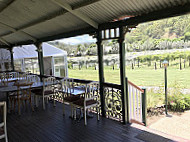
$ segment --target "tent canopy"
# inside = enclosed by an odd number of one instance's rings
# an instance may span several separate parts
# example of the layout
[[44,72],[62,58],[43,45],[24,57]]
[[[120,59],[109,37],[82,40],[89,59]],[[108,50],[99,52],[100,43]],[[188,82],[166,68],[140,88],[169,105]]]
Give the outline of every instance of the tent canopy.
[[[23,45],[25,46],[14,47],[13,52],[14,59],[32,58],[37,58],[38,56],[37,49],[35,45]],[[53,57],[60,56],[67,56],[67,52],[58,48],[47,43],[43,43],[42,45],[43,49],[43,56],[46,57],[55,56]]]

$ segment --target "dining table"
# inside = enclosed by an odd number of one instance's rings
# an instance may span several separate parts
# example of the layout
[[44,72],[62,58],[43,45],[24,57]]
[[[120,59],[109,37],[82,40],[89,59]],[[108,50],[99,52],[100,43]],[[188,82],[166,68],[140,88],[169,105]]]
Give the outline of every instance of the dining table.
[[[14,92],[18,90],[17,86],[14,85],[15,82],[11,82],[9,83],[7,84],[9,85],[0,85],[0,93],[6,93],[7,110],[9,110],[9,94],[12,92]],[[43,87],[43,82],[34,82],[31,87],[33,89],[39,88]],[[31,86],[24,86],[20,87],[20,90],[24,90],[29,88]],[[45,83],[45,86],[49,85],[53,85],[57,83],[47,83],[49,82]],[[23,83],[23,80],[18,80],[17,83]],[[16,81],[16,78],[11,79]]]

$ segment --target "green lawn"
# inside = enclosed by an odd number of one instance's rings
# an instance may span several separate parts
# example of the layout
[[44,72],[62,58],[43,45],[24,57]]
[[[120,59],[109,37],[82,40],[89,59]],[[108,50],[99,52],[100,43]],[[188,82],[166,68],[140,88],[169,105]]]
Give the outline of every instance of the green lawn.
[[[131,81],[137,85],[140,86],[163,86],[164,84],[164,70],[163,68],[155,70],[154,71],[154,66],[149,67],[145,66],[141,67],[142,68],[135,67],[135,69],[133,70],[128,67],[126,67],[126,75],[130,81]],[[180,85],[180,87],[186,88],[190,88],[190,67],[186,67],[185,69],[181,70],[178,69],[178,66],[174,66],[172,67],[168,67],[168,86],[170,87],[176,84]],[[88,69],[82,68],[81,70],[75,69],[69,69],[69,77],[74,78],[85,79],[98,81],[98,70],[94,70],[94,68],[90,68]],[[111,67],[104,67],[104,71],[105,79],[106,82],[117,83],[117,84],[120,83],[119,74],[119,69],[114,70],[113,71]]]

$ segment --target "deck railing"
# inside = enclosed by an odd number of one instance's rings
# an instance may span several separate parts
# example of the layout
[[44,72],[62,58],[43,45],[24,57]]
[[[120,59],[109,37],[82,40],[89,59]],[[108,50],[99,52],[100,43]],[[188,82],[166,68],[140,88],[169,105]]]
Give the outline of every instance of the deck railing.
[[[142,89],[130,81],[129,80],[127,84],[128,86],[128,97],[129,105],[128,103],[129,118],[129,122],[132,123],[137,123],[141,124],[146,125],[146,90],[144,89]],[[103,84],[104,88],[105,114],[107,118],[116,120],[122,122],[122,114],[123,116],[122,110],[123,112],[122,103],[122,98],[121,85],[117,84],[109,83],[105,83]],[[73,79],[75,83],[75,86],[79,86],[84,84],[92,82],[92,80],[74,79]],[[57,97],[58,100],[61,101],[61,94],[58,94]],[[100,101],[100,94],[101,93],[97,92],[98,98]],[[96,112],[96,109],[92,109],[92,111]],[[57,79],[63,79],[58,77],[57,77]],[[48,76],[44,76],[42,77],[46,77]]]
[[142,124],[146,125],[146,118],[144,118],[146,112],[145,108],[146,110],[146,103],[145,96],[146,98],[146,93],[145,89],[142,89],[134,84],[130,81],[128,81],[128,90],[129,106],[129,120],[132,124],[133,122]]

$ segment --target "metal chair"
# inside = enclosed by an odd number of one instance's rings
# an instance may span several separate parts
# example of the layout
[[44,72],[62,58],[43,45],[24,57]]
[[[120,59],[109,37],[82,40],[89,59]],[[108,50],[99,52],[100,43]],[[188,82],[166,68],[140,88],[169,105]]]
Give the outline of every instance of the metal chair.
[[6,106],[7,108],[6,103],[7,102],[0,102],[0,107],[3,107],[3,122],[0,123],[0,128],[4,127],[3,128],[4,133],[0,135],[0,139],[5,139],[6,142],[8,142],[7,131],[6,118],[7,113]]

